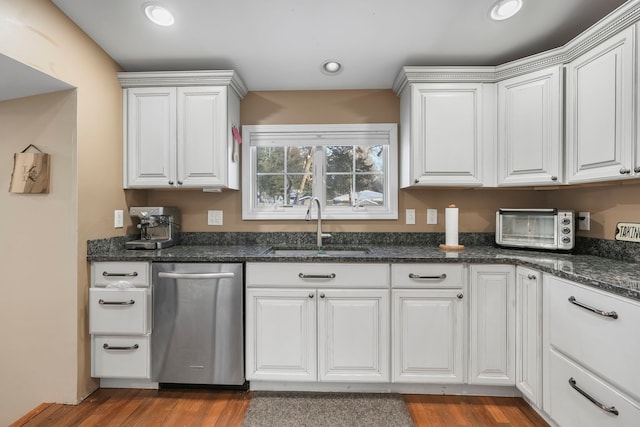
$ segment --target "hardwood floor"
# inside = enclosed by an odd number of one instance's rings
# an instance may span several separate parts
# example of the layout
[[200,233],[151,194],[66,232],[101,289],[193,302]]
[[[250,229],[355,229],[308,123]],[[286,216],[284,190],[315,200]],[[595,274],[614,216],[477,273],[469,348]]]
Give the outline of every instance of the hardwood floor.
[[[250,402],[251,392],[192,390],[148,390],[126,389],[99,389],[78,405],[43,404],[15,422],[12,426],[45,426],[49,427],[94,426],[109,427],[194,426],[239,427]],[[549,426],[522,399],[513,398],[425,395],[404,395],[407,407],[415,425],[419,427],[487,427],[491,426],[544,427]]]

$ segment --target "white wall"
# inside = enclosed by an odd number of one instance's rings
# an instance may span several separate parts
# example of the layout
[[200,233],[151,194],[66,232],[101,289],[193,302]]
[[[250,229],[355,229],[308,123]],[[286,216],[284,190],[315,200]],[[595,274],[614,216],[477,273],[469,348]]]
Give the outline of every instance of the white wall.
[[[75,403],[77,399],[77,315],[75,302],[77,298],[77,243],[77,221],[75,141],[76,117],[76,91],[73,90],[0,102],[0,272],[0,382],[0,425],[8,425],[43,402],[58,402]],[[31,143],[51,155],[50,194],[17,194],[8,192],[13,166],[13,154],[21,151]]]

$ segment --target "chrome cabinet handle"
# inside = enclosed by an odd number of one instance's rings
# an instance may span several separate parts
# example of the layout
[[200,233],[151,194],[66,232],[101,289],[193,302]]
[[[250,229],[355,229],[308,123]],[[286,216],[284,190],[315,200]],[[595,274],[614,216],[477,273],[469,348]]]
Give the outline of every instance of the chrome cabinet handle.
[[409,278],[414,279],[437,280],[439,279],[441,280],[446,278],[448,276],[445,274],[430,276],[423,276],[411,273],[410,272],[409,277]]
[[135,344],[132,346],[124,346],[126,347],[118,346],[110,346],[106,343],[104,344],[103,345],[103,349],[107,350],[111,350],[126,351],[135,350],[139,348],[139,344]]
[[638,166],[634,168],[634,172],[636,173],[640,173],[640,166]]
[[536,280],[536,275],[532,274],[528,274],[528,276],[527,276],[529,280]]
[[310,299],[313,299],[314,298],[314,294],[313,293],[309,293],[309,295],[308,295]]
[[462,293],[458,293],[457,296],[458,299],[463,299],[463,295]]
[[591,396],[586,392],[577,386],[575,379],[572,376],[568,381],[572,388],[574,389],[591,402],[596,406],[606,412],[613,414],[617,416],[619,415],[619,411],[613,406],[609,407],[601,403]]
[[325,298],[325,294],[323,293],[321,293],[320,296],[321,299],[324,299]]
[[110,273],[106,271],[105,271],[102,273],[103,277],[137,277],[138,275],[138,273],[137,272],[127,273]]
[[134,300],[124,301],[104,301],[103,299],[99,299],[98,303],[101,305],[134,305],[135,303],[135,301]]
[[299,278],[306,279],[332,279],[336,277],[336,276],[335,272],[327,275],[308,275],[310,274],[299,273]]
[[183,185],[183,181],[178,180],[178,182],[177,180],[178,185]]
[[625,168],[621,168],[619,172],[621,174],[630,174],[630,169]]
[[184,279],[213,279],[232,278],[235,276],[233,272],[206,273],[186,273],[172,272],[159,272],[158,275],[159,278]]
[[614,319],[618,319],[618,314],[614,311],[608,312],[601,310],[595,308],[582,303],[578,302],[574,296],[572,296],[568,298],[569,302],[580,307],[604,317],[609,317]]
[[174,185],[174,181],[171,180],[169,181],[168,182],[169,185]]
[[551,176],[551,180],[553,181],[557,181],[558,179],[558,177],[556,176]]

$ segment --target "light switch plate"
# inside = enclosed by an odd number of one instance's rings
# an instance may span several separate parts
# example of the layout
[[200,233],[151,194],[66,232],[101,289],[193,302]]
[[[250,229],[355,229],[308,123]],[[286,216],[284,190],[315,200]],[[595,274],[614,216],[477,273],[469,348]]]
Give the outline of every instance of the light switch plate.
[[437,209],[427,209],[427,224],[437,224]]
[[406,209],[406,224],[410,225],[414,225],[416,223],[415,216],[415,209]]
[[219,226],[223,225],[223,211],[219,210],[209,210],[208,212],[207,221],[208,225],[212,225]]
[[123,210],[114,210],[114,228],[123,228],[123,224],[124,218]]

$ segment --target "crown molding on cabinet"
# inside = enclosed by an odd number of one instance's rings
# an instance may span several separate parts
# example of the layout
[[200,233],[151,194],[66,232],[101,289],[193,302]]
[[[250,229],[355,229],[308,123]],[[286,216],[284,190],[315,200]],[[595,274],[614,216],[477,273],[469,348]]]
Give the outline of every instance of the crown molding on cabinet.
[[155,72],[121,72],[117,74],[122,88],[139,87],[168,86],[229,86],[236,92],[241,100],[247,94],[248,89],[235,70],[202,70],[200,71],[175,71],[167,72],[163,71]]
[[619,8],[561,47],[496,66],[470,67],[459,66],[455,67],[427,66],[406,66],[401,69],[393,83],[392,89],[398,96],[403,91],[407,84],[414,83],[467,82],[494,83],[526,73],[542,69],[554,65],[567,63],[619,32],[640,21],[640,0],[634,0],[626,3]]

